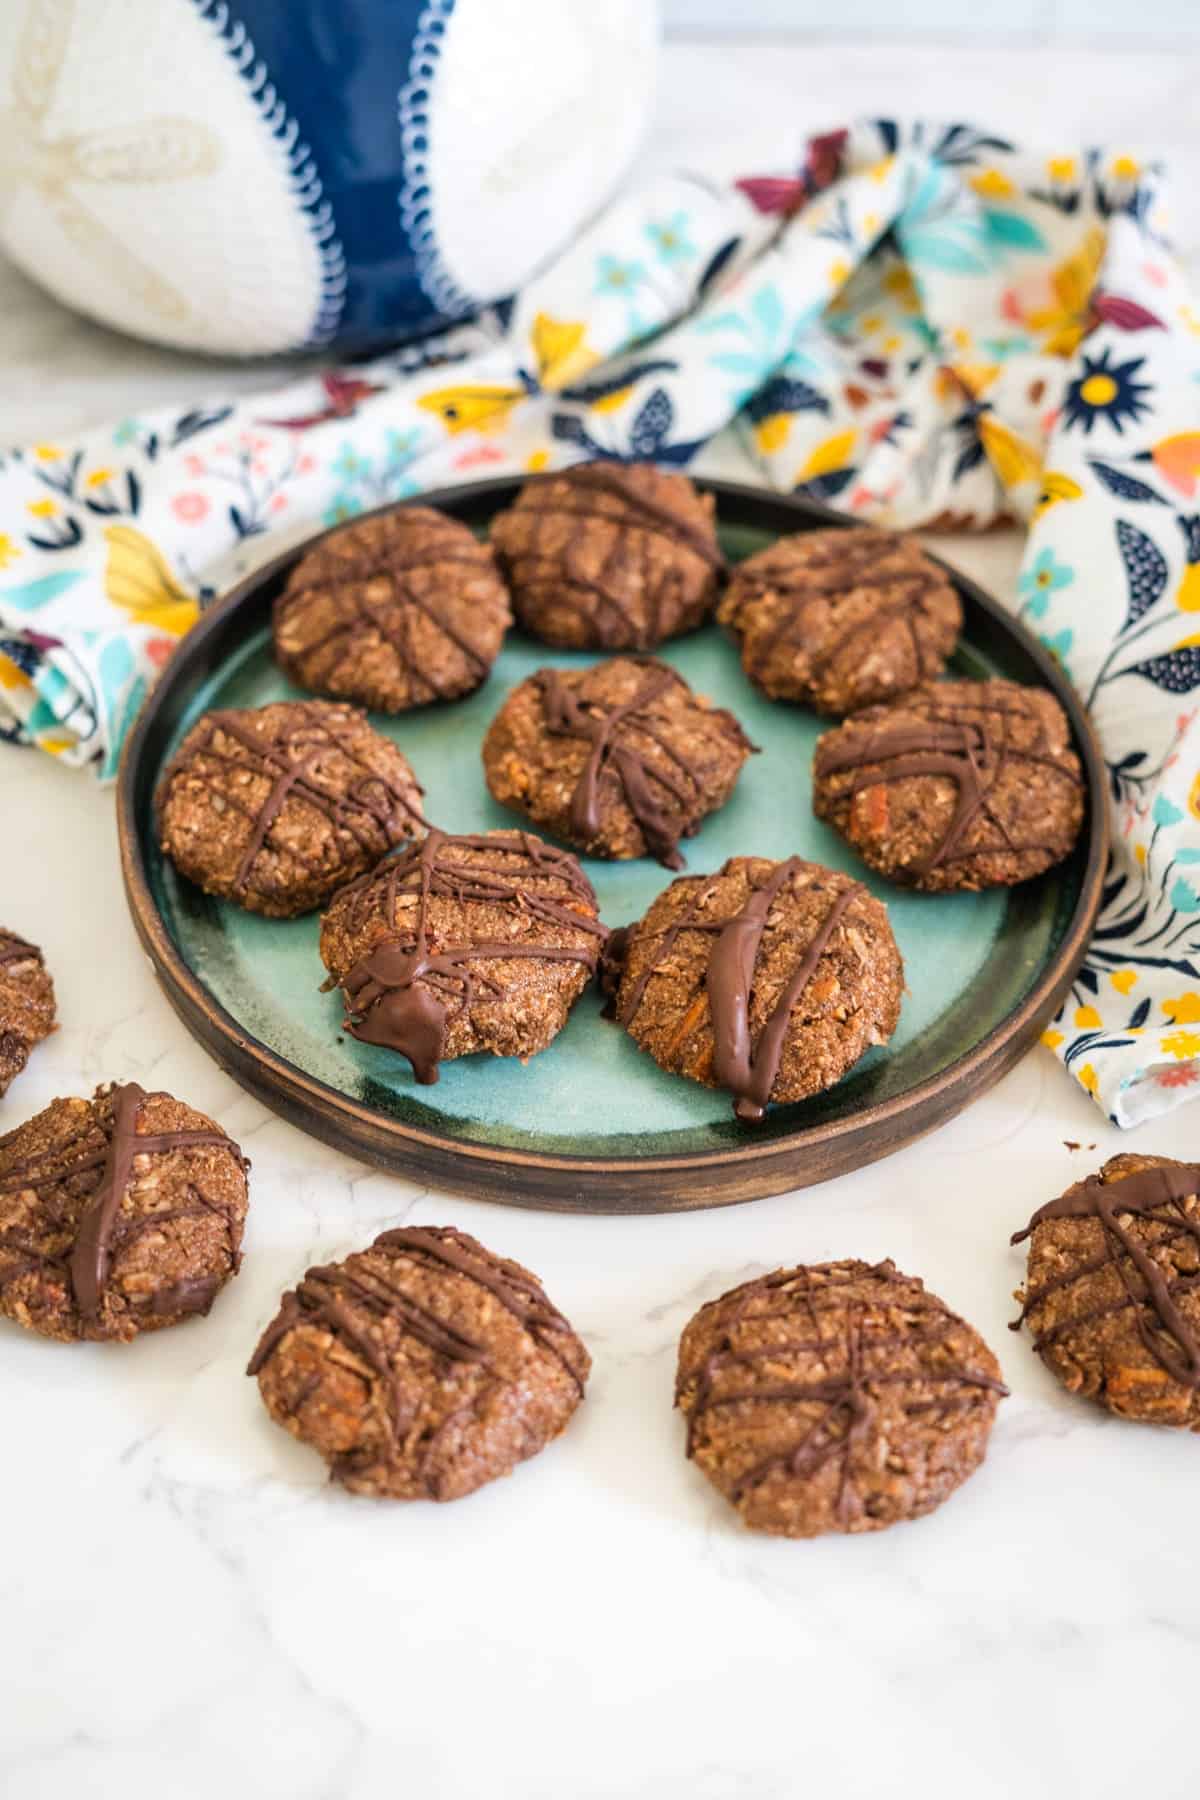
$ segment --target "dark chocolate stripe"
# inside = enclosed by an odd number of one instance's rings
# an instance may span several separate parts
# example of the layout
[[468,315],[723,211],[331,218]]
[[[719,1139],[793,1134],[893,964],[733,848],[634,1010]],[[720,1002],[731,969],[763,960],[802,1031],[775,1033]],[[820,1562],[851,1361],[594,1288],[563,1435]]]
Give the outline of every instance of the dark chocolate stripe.
[[[386,933],[339,980],[346,1003],[345,1029],[359,1040],[395,1050],[409,1060],[419,1084],[436,1082],[451,1019],[469,1008],[479,987],[488,983],[487,971],[477,966],[492,961],[575,962],[594,971],[607,932],[594,915],[594,895],[576,860],[526,833],[450,837],[433,827],[423,841],[385,858],[372,873],[342,891],[338,901],[347,905],[351,927],[363,923],[373,900],[378,900]],[[517,941],[480,940],[429,947],[429,901],[435,896],[467,904],[478,902],[581,932],[595,941],[578,947]],[[515,857],[517,867],[455,861],[444,853],[449,845]],[[413,929],[402,934],[396,928],[396,903],[402,892],[420,895]],[[563,900],[552,898],[535,885],[540,878],[565,891]],[[564,903],[572,897],[589,909],[585,914]]]
[[[1168,1276],[1124,1221],[1128,1214],[1168,1226],[1170,1240],[1187,1235],[1200,1244],[1200,1218],[1184,1213],[1179,1202],[1200,1193],[1200,1165],[1155,1165],[1109,1182],[1094,1174],[1037,1210],[1025,1228],[1012,1236],[1013,1245],[1026,1241],[1041,1223],[1057,1219],[1097,1219],[1103,1231],[1104,1255],[1086,1260],[1026,1294],[1021,1313],[1011,1328],[1016,1329],[1047,1296],[1111,1265],[1126,1287],[1125,1298],[1086,1309],[1049,1332],[1034,1335],[1037,1350],[1109,1313],[1132,1308],[1140,1338],[1155,1361],[1179,1384],[1200,1389],[1200,1332],[1176,1303],[1175,1292],[1192,1283],[1189,1275]],[[1143,1282],[1142,1292],[1132,1286],[1119,1257],[1125,1255]]]
[[[1008,1394],[1005,1384],[989,1374],[966,1366],[921,1366],[919,1352],[935,1345],[964,1322],[914,1280],[900,1276],[889,1261],[872,1267],[857,1266],[815,1286],[806,1267],[777,1271],[722,1297],[716,1306],[735,1300],[717,1343],[697,1369],[681,1371],[677,1401],[688,1414],[688,1456],[695,1455],[701,1421],[715,1410],[739,1405],[812,1406],[815,1411],[792,1442],[748,1467],[732,1490],[735,1503],[781,1470],[798,1481],[812,1479],[832,1460],[840,1463],[835,1510],[841,1524],[849,1526],[854,1516],[853,1494],[856,1454],[877,1422],[880,1389],[908,1384],[965,1390],[964,1401],[970,1404],[978,1393]],[[929,1317],[930,1324],[905,1333],[864,1331],[865,1301],[837,1300],[838,1290],[873,1279],[880,1283],[879,1305],[890,1305],[894,1288],[904,1293],[904,1304]],[[761,1384],[728,1388],[718,1385],[724,1375],[817,1352],[834,1373],[809,1381],[771,1379]],[[811,1321],[817,1334],[757,1345],[745,1339],[760,1323],[782,1317]],[[779,1291],[792,1303],[763,1313],[752,1310],[758,1300]],[[888,1361],[906,1349],[919,1353],[912,1368],[896,1370]],[[822,1316],[843,1326],[828,1336],[818,1328]],[[952,1394],[923,1404],[945,1406]],[[684,1397],[694,1382],[690,1401]]]

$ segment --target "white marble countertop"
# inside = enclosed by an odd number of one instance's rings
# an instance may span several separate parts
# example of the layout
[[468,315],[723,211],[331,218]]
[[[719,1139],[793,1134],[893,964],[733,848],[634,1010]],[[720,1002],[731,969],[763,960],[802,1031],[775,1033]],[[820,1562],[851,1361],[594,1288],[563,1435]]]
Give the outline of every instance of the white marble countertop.
[[[1190,1107],[1129,1139],[1112,1130],[1046,1052],[1036,1050],[992,1094],[918,1146],[824,1188],[710,1214],[616,1220],[506,1211],[425,1192],[332,1153],[263,1111],[192,1044],[157,989],[124,914],[109,793],[35,755],[0,754],[3,921],[43,943],[58,986],[62,1023],[2,1105],[5,1123],[118,1075],[169,1089],[220,1119],[254,1159],[245,1270],[207,1320],[124,1349],[55,1346],[2,1328],[6,1549],[0,1561],[0,1790],[8,1800],[210,1800],[215,1791],[265,1800],[477,1800],[791,1800],[803,1793],[957,1800],[1195,1793],[1196,1757],[1188,1736],[1200,1664],[1200,1440],[1116,1423],[1065,1396],[1007,1325],[1023,1263],[1006,1241],[1038,1202],[1128,1144],[1194,1157],[1200,1112]],[[795,1544],[746,1534],[686,1461],[671,1394],[677,1333],[701,1300],[776,1264],[849,1255],[894,1257],[977,1324],[1001,1357],[1011,1389],[980,1474],[934,1518],[872,1537]],[[591,1346],[596,1366],[586,1405],[562,1441],[509,1479],[452,1508],[374,1504],[330,1488],[319,1461],[270,1424],[241,1368],[282,1287],[400,1221],[457,1223],[536,1269]],[[654,161],[697,160],[715,131],[732,148],[745,119],[801,128],[896,104],[1029,130],[1053,117],[1065,143],[1102,133],[1170,153],[1194,175],[1200,134],[1184,60],[1158,55],[760,47],[670,47]],[[120,341],[72,317],[0,267],[0,421],[11,440],[221,388],[230,372]],[[967,569],[997,586],[1012,579],[1016,546],[999,539],[949,547]]]

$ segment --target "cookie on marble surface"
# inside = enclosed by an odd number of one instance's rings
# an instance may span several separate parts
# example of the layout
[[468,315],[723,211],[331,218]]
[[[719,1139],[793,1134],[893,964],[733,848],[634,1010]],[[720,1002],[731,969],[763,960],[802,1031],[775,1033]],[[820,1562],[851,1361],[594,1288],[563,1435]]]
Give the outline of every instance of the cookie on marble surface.
[[1068,1391],[1093,1400],[1129,1420],[1200,1430],[1200,1166],[1142,1153],[1122,1153],[1036,1211],[1029,1225],[1012,1237],[1014,1245],[1028,1241],[1028,1267],[1016,1329],[1027,1322],[1037,1354]]
[[401,1500],[461,1498],[538,1453],[564,1429],[582,1399],[590,1367],[588,1351],[530,1272],[453,1228],[417,1227],[386,1231],[367,1249],[336,1263],[310,1269],[263,1334],[249,1366],[272,1418],[327,1459],[332,1477],[352,1492]]
[[981,889],[1015,884],[1040,874],[1070,853],[1084,821],[1084,789],[1079,760],[1071,748],[1067,716],[1052,693],[1005,680],[932,682],[888,705],[868,708],[820,737],[814,756],[813,806],[817,816],[834,826],[870,867],[896,883],[929,892]]
[[299,559],[273,609],[275,658],[298,686],[390,714],[470,694],[487,678],[512,619],[507,590],[497,572],[493,552],[462,523],[429,507],[408,506],[358,520],[328,535]]
[[658,659],[625,655],[582,669],[542,668],[513,690],[489,728],[482,752],[486,783],[495,799],[588,854],[615,860],[653,855],[668,868],[683,867],[678,840],[694,835],[702,819],[728,801],[752,746],[732,713],[695,694],[681,675]]
[[725,563],[716,540],[713,499],[700,494],[687,477],[646,463],[583,463],[556,475],[527,482],[513,506],[497,515],[491,525],[491,541],[510,584],[517,621],[534,636],[558,647],[645,651],[702,623],[712,609]]
[[34,1332],[60,1340],[123,1340],[207,1313],[218,1292],[238,1270],[247,1201],[246,1162],[236,1144],[209,1118],[163,1092],[146,1093],[136,1082],[99,1088],[92,1099],[62,1098],[0,1140],[0,1313]]
[[422,830],[421,790],[406,758],[392,742],[371,728],[360,708],[323,701],[274,702],[256,709],[214,711],[204,715],[188,733],[161,777],[154,799],[160,847],[180,871],[206,891],[269,917],[289,917],[313,910],[392,847]]
[[738,640],[746,673],[770,698],[808,704],[825,713],[843,715],[892,697],[940,674],[963,625],[960,600],[947,574],[925,554],[915,538],[870,527],[807,531],[787,536],[736,565],[716,615]]
[[56,1028],[56,1006],[53,982],[46,968],[42,951],[13,931],[0,927],[0,1096],[4,1095],[13,1081],[23,1070],[33,1047]]
[[339,892],[321,922],[320,952],[330,977],[327,986],[340,986],[346,1007],[344,1029],[362,1042],[386,1047],[407,1058],[419,1083],[435,1083],[441,1062],[482,1051],[525,1060],[545,1048],[564,1026],[572,1006],[593,977],[607,932],[599,922],[595,894],[575,857],[524,831],[453,836],[432,828],[423,842],[396,851],[360,880]]
[[846,874],[794,857],[782,862],[746,856],[729,859],[716,874],[679,877],[653,903],[642,920],[613,934],[605,954],[602,982],[611,997],[613,1015],[663,1069],[732,1093],[736,1116],[745,1121],[761,1120],[769,1102],[796,1102],[833,1085],[873,1046],[885,1043],[897,1026],[904,981],[902,960],[883,904]]
[[688,1425],[687,1453],[751,1529],[797,1538],[878,1530],[934,1511],[984,1459],[999,1398],[1006,1394],[998,1362],[976,1331],[895,1264],[846,1261],[776,1271],[741,1285],[700,1309],[681,1337],[675,1399]]

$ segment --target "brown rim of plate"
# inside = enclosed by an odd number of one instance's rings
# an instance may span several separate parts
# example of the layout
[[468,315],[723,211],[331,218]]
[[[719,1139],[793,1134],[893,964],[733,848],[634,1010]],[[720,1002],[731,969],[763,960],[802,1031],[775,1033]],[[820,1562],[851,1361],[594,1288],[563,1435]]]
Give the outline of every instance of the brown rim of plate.
[[[1101,903],[1109,836],[1104,765],[1082,701],[1052,656],[988,593],[943,561],[961,597],[1017,642],[1066,711],[1085,773],[1088,802],[1086,861],[1074,913],[1055,954],[1020,1004],[958,1061],[902,1094],[852,1114],[764,1142],[750,1132],[736,1146],[672,1155],[610,1158],[553,1154],[465,1142],[398,1121],[318,1081],[247,1033],[214,998],[177,949],[154,902],[136,822],[139,791],[159,773],[146,765],[151,731],[179,689],[199,686],[214,666],[205,656],[233,613],[328,533],[321,533],[264,564],[208,609],[188,634],[148,697],[124,745],[118,774],[117,819],[122,874],[131,917],[163,990],[190,1033],[238,1083],[287,1121],[343,1152],[444,1190],[509,1204],[567,1211],[630,1213],[692,1210],[768,1196],[820,1182],[883,1158],[948,1120],[1010,1069],[1038,1037],[1064,1000],[1083,960]],[[697,486],[737,513],[738,521],[780,530],[780,514],[791,514],[797,529],[827,526],[854,528],[859,522],[817,503],[741,484],[696,478]],[[520,479],[502,478],[434,491],[375,510],[382,512],[410,503],[444,508],[469,521],[486,519],[525,484]]]

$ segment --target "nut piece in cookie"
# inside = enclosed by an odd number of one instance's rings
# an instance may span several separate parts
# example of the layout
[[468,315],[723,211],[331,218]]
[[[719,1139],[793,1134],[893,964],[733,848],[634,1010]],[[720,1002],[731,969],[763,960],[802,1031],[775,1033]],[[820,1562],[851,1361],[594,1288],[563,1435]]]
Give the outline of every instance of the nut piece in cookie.
[[774,1272],[744,1284],[701,1308],[686,1328],[680,1342],[676,1400],[688,1424],[687,1453],[751,1529],[795,1538],[878,1530],[934,1511],[983,1461],[999,1398],[1007,1393],[997,1360],[975,1330],[889,1261],[875,1265],[850,1260]]
[[961,602],[947,574],[926,555],[914,538],[870,527],[819,530],[786,536],[737,565],[718,609],[718,618],[739,641],[745,673],[771,698],[808,704],[825,713],[843,715],[888,699],[940,674],[962,628]]
[[247,1199],[246,1163],[238,1147],[211,1119],[162,1092],[146,1093],[136,1082],[99,1088],[92,1099],[60,1099],[0,1140],[0,1313],[44,1336],[62,1340],[126,1340],[207,1312],[218,1292],[238,1270]]
[[458,521],[429,507],[406,506],[355,521],[327,536],[299,559],[274,607],[273,626],[276,659],[298,686],[393,714],[432,702],[452,700],[476,690],[488,675],[512,619],[507,591],[497,572],[492,551]]
[[752,746],[732,714],[695,695],[681,675],[657,658],[617,657],[585,669],[541,669],[513,690],[489,728],[482,751],[487,786],[495,798],[589,855],[618,859],[654,856],[668,868],[682,868],[679,839],[694,835],[702,819],[728,801]]
[[686,476],[644,464],[588,463],[527,483],[513,505],[493,520],[490,539],[510,584],[517,619],[526,630],[546,643],[572,648],[645,651],[698,626],[711,613],[724,560],[717,544],[712,497],[701,496]]
[[436,1082],[440,1062],[481,1051],[525,1060],[545,1048],[564,1026],[572,1006],[593,977],[607,932],[598,921],[595,894],[575,857],[525,832],[491,832],[475,836],[452,836],[432,828],[422,843],[402,849],[382,861],[371,873],[338,893],[322,921],[320,951],[330,977],[326,985],[341,987],[346,1010],[344,1028],[359,1040],[391,1049],[409,1060],[419,1083]]
[[155,798],[159,842],[176,867],[205,891],[267,916],[290,917],[312,910],[391,848],[422,829],[421,791],[409,763],[393,743],[372,729],[360,709],[321,700],[272,703],[256,709],[215,711],[205,714],[186,736],[161,777]]
[[0,1096],[4,1095],[12,1082],[25,1066],[32,1048],[56,1028],[56,1012],[54,988],[40,949],[8,929],[0,928]]
[[834,826],[870,867],[898,884],[933,892],[1008,886],[1037,876],[1069,854],[1084,822],[1084,789],[1079,760],[1070,748],[1067,716],[1052,693],[1003,680],[933,682],[894,702],[858,713],[818,739],[814,760],[813,805],[817,816]]
[[612,935],[602,978],[616,1018],[663,1069],[732,1093],[736,1116],[745,1121],[761,1120],[769,1103],[801,1100],[835,1084],[872,1046],[885,1043],[896,1028],[903,988],[903,964],[883,905],[851,877],[797,857],[779,863],[756,857],[735,857],[714,874],[679,877],[655,900],[642,920]]
[[1028,1242],[1028,1265],[1020,1315],[1013,1328],[1027,1322],[1041,1360],[1069,1391],[1098,1402],[1114,1414],[1129,1420],[1200,1430],[1200,1166],[1151,1155],[1124,1153],[1108,1160],[1101,1169],[1037,1210],[1012,1243]]
[[271,1417],[326,1458],[334,1478],[352,1492],[401,1500],[461,1498],[536,1454],[563,1430],[582,1399],[591,1364],[587,1350],[528,1269],[495,1255],[467,1234],[448,1227],[388,1230],[367,1249],[340,1262],[310,1269],[268,1326],[249,1364]]

